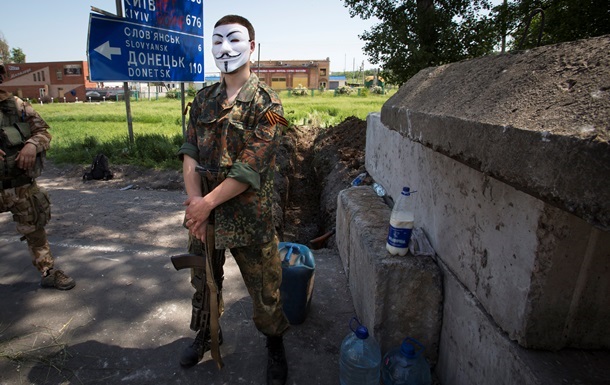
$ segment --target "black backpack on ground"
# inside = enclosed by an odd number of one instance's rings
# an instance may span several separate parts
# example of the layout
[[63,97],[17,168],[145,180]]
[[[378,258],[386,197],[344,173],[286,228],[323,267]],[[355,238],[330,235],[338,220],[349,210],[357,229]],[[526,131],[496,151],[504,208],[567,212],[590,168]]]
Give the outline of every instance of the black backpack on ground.
[[93,180],[91,179],[100,180],[108,180],[113,178],[113,173],[110,171],[108,158],[104,154],[100,153],[94,159],[89,172],[86,172],[83,176],[83,180]]

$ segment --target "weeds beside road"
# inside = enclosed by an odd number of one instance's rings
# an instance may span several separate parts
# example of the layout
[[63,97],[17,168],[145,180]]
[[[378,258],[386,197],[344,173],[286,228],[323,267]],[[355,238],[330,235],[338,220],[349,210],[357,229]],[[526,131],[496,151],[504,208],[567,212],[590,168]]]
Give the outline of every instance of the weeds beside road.
[[[101,152],[107,155],[113,164],[129,164],[159,169],[178,169],[182,166],[175,155],[183,141],[182,128],[181,100],[163,98],[158,100],[132,100],[131,104],[134,140],[131,144],[129,138],[125,106],[123,102],[97,102],[37,104],[35,108],[51,127],[53,138],[51,148],[47,155],[58,164],[89,164],[97,153]],[[298,96],[292,95],[285,91],[280,94],[284,107],[286,117],[291,124],[322,128],[337,125],[352,115],[364,120],[369,113],[379,111],[390,95],[367,94],[367,96],[351,95],[336,95],[331,91],[322,92],[314,91],[314,95]]]

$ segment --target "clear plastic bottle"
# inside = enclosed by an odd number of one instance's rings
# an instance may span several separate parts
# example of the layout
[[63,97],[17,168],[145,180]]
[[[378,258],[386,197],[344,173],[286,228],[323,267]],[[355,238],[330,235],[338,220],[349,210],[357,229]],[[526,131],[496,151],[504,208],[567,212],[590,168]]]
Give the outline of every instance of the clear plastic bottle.
[[[423,345],[414,339],[407,337],[400,346],[391,350],[384,356],[381,369],[382,385],[431,385],[431,377],[430,368],[423,354],[424,349]],[[420,348],[416,351],[416,346]]]
[[[339,367],[340,385],[379,385],[380,377],[381,354],[380,347],[373,337],[369,335],[367,328],[361,324],[356,318],[351,318],[349,325],[353,333],[349,333],[344,339],[341,346]],[[355,330],[352,326],[354,320],[358,325]]]
[[391,212],[388,235],[386,244],[386,248],[390,254],[403,256],[407,254],[409,243],[414,225],[414,215],[411,209],[410,187],[404,187]]
[[374,190],[379,197],[384,197],[386,194],[386,192],[384,188],[379,183],[375,182],[372,186]]

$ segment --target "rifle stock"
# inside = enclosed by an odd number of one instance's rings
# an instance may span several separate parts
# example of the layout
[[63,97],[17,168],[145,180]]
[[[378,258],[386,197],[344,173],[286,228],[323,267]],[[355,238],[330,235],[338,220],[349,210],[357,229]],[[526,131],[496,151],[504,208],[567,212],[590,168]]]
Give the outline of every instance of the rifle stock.
[[180,270],[188,268],[192,268],[205,269],[205,257],[201,255],[186,253],[188,254],[183,254],[172,256],[170,258],[175,269]]
[[310,248],[314,250],[317,250],[323,247],[331,236],[334,235],[336,230],[333,227],[333,229],[323,235],[309,241]]

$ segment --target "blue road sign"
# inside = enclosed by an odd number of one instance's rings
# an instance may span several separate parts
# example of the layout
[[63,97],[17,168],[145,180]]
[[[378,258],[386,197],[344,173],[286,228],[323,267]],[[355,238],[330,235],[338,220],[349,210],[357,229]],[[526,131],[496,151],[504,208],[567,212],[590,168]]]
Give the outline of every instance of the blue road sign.
[[178,31],[203,36],[203,0],[124,0],[124,5],[125,11],[124,16],[131,21],[141,24]]
[[95,81],[187,82],[204,82],[203,53],[203,40],[202,36],[139,24],[126,19],[94,14],[90,14],[88,45],[87,51],[90,70],[90,80]]

